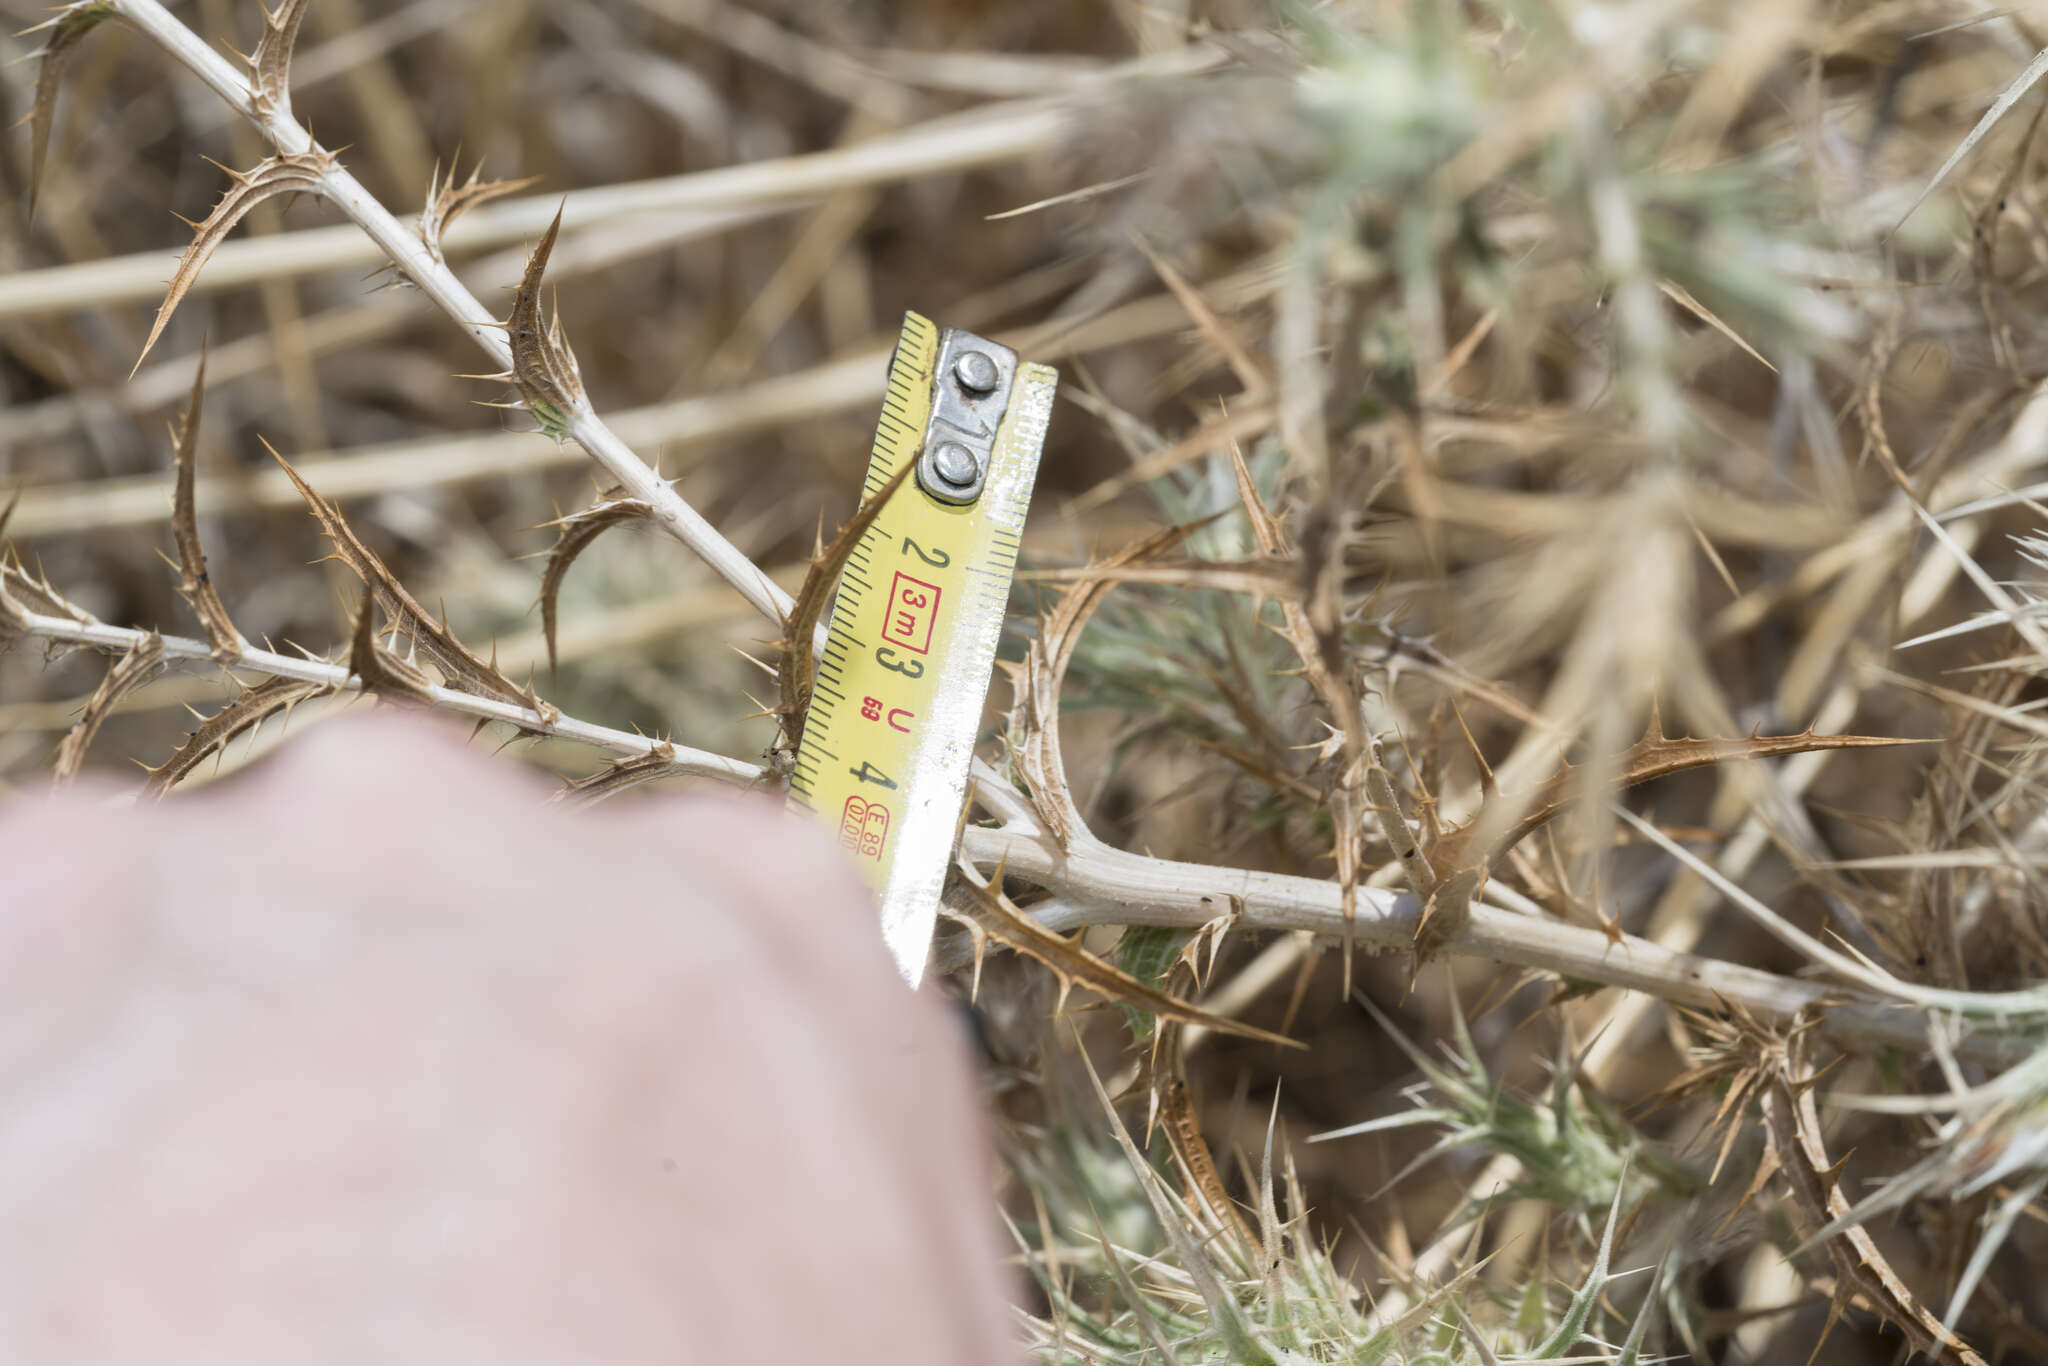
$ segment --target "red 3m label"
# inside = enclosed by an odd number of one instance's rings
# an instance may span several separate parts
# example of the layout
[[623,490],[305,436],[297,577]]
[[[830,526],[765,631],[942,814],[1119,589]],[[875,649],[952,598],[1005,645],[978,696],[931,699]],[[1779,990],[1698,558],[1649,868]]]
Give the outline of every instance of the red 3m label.
[[897,571],[893,577],[881,634],[884,640],[918,654],[928,654],[941,591],[939,587]]
[[854,795],[847,798],[843,809],[839,833],[840,844],[855,855],[879,860],[890,821],[890,812],[884,804]]

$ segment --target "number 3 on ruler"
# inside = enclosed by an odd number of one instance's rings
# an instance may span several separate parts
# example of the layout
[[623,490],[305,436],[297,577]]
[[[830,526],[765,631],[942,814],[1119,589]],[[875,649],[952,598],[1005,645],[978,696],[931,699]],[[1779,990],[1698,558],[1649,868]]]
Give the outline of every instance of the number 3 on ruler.
[[923,663],[915,659],[902,659],[892,647],[884,645],[876,647],[875,656],[876,662],[882,667],[899,673],[911,679],[921,678],[925,672]]

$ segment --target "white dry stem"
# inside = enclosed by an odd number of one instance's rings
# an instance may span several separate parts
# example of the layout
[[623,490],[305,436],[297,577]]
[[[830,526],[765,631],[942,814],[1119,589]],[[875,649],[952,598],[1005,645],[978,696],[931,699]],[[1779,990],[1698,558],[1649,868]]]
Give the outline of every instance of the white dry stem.
[[[503,722],[540,735],[581,743],[622,757],[641,758],[665,743],[657,738],[613,729],[471,693],[431,685],[421,698],[441,710],[482,720]],[[315,658],[298,657],[248,646],[225,661],[223,667],[322,685],[343,692],[361,691],[359,681],[347,666]],[[151,632],[24,611],[17,622],[26,636],[122,653],[143,641]],[[736,784],[751,784],[764,776],[758,765],[674,744],[673,775],[706,777]],[[167,660],[214,661],[211,644],[187,637],[163,636],[163,657]]]
[[[654,520],[697,554],[763,615],[779,624],[791,600],[744,553],[730,543],[604,423],[580,393],[564,412],[566,432],[630,495],[648,502]],[[510,372],[514,363],[508,337],[498,321],[416,235],[387,210],[337,161],[329,161],[319,176],[318,193],[355,223],[442,311],[463,327],[500,368]],[[116,13],[144,33],[259,128],[282,155],[303,155],[316,147],[305,127],[280,111],[263,107],[254,97],[249,80],[155,0],[110,0]]]
[[[969,828],[963,835],[962,851],[971,861],[1056,890],[1058,925],[1069,930],[1096,924],[1141,924],[1195,929],[1227,916],[1235,927],[1258,932],[1307,930],[1332,941],[1352,937],[1363,945],[1389,950],[1411,950],[1421,907],[1414,897],[1374,887],[1358,888],[1355,926],[1344,920],[1342,889],[1333,881],[1173,861],[1117,850],[1082,831],[1063,853],[1036,830]],[[1826,1031],[1846,1044],[1886,1045],[1924,1051],[1928,1046],[1924,1011],[1880,1003],[1862,994],[1672,950],[1628,935],[1615,942],[1604,933],[1475,902],[1469,923],[1446,945],[1446,951],[1553,972],[1565,978],[1637,990],[1659,999],[1716,1010],[1739,1004],[1760,1019],[1788,1022],[1804,1011],[1820,1011]]]

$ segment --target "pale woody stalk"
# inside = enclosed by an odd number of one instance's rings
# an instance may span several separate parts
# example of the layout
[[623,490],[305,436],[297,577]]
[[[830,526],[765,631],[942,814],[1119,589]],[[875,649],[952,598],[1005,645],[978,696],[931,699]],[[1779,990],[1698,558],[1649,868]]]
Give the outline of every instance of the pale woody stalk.
[[[617,481],[627,495],[649,503],[656,521],[698,555],[763,615],[779,623],[791,602],[787,594],[703,518],[607,427],[580,393],[565,413],[567,432]],[[319,194],[353,221],[448,316],[455,320],[502,369],[512,368],[511,348],[501,325],[446,266],[435,260],[419,237],[386,209],[337,161],[322,173]],[[284,108],[265,111],[253,100],[251,81],[155,0],[110,0],[113,11],[153,40],[259,128],[282,155],[303,155],[315,148],[312,136]]]
[[[433,685],[424,697],[438,710],[482,720],[507,723],[528,732],[579,743],[626,758],[640,758],[660,748],[661,740],[580,721],[552,711],[546,713],[468,692]],[[142,644],[150,632],[23,611],[11,620],[25,635],[58,643],[87,646],[118,653]],[[360,683],[350,667],[315,658],[298,657],[246,646],[224,666],[325,686],[339,692],[360,691]],[[746,785],[763,777],[759,766],[712,753],[671,744],[674,776],[697,776]],[[216,657],[208,641],[166,635],[162,639],[164,660],[209,661]]]
[[[969,827],[963,835],[963,855],[971,861],[1058,890],[1059,898],[1037,912],[1047,926],[1065,932],[1097,924],[1145,924],[1195,929],[1224,917],[1247,932],[1305,931],[1386,951],[1411,951],[1421,907],[1412,895],[1361,885],[1353,924],[1346,925],[1341,888],[1334,882],[1260,871],[1186,863],[1123,852],[1082,831],[1068,850],[1055,850],[1039,832]],[[1924,1050],[1929,1046],[1927,1016],[1918,1009],[1874,1004],[1853,992],[1668,949],[1633,936],[1610,939],[1605,933],[1475,902],[1468,925],[1445,946],[1448,952],[1550,971],[1563,977],[1644,992],[1667,1001],[1716,1010],[1738,1005],[1761,1020],[1786,1021],[1808,1009],[1823,1012],[1825,1031],[1844,1043]]]

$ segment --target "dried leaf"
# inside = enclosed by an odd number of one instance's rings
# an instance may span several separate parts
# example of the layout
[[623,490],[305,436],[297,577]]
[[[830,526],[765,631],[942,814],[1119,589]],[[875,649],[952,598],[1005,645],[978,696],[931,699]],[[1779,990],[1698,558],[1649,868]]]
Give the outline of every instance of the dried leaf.
[[567,437],[573,413],[585,400],[579,369],[564,336],[558,311],[552,319],[543,317],[540,294],[547,263],[558,237],[563,215],[560,209],[530,256],[521,282],[516,291],[506,326],[512,359],[511,369],[498,375],[471,376],[513,383],[520,391],[525,409],[535,417],[542,432],[560,442]]
[[[1839,1166],[1828,1159],[1813,1094],[1816,1077],[1805,1067],[1802,1052],[1806,1029],[1802,1027],[1764,1052],[1763,1063],[1768,1079],[1758,1100],[1769,1159],[1779,1166],[1797,1208],[1811,1227],[1819,1228],[1850,1215],[1851,1204],[1839,1185]],[[1946,1329],[1904,1284],[1862,1224],[1850,1224],[1823,1240],[1837,1277],[1825,1335],[1849,1304],[1860,1305],[1901,1331],[1917,1354],[1954,1366],[1985,1366],[1984,1359]]]
[[463,213],[491,200],[523,190],[538,182],[541,177],[530,177],[517,180],[481,180],[481,162],[466,180],[458,182],[452,169],[444,182],[437,164],[430,183],[426,205],[418,220],[417,231],[428,253],[436,262],[446,266],[442,238],[452,223]]
[[1133,1141],[1090,1058],[1083,1049],[1080,1057],[1120,1148],[1138,1178],[1175,1255],[1179,1269],[1185,1271],[1208,1311],[1209,1326],[1222,1350],[1221,1360],[1267,1364],[1281,1359],[1278,1352],[1260,1338],[1246,1317],[1233,1289],[1225,1285],[1205,1247],[1206,1231],[1191,1226],[1184,1210],[1176,1209],[1165,1184]]
[[551,523],[562,529],[557,541],[550,551],[540,590],[540,604],[551,675],[557,671],[557,636],[559,592],[566,574],[573,563],[605,530],[652,515],[652,506],[641,499],[608,500]]
[[225,663],[240,654],[245,646],[210,579],[197,527],[195,491],[197,444],[204,392],[206,353],[203,345],[187,411],[174,437],[175,461],[172,526],[181,577],[180,591],[203,625],[215,659]]
[[[1579,767],[1567,763],[1532,794],[1492,794],[1473,821],[1440,834],[1429,858],[1442,875],[1436,891],[1425,903],[1414,941],[1418,965],[1442,953],[1469,922],[1471,903],[1489,877],[1495,861],[1526,836],[1569,807]],[[1878,737],[1806,735],[1707,741],[1644,739],[1621,756],[1612,789],[1617,792],[1661,776],[1734,759],[1790,754],[1814,750],[1920,743],[1925,742]],[[1510,821],[1503,813],[1520,810],[1521,816]],[[1610,924],[1610,937],[1619,934]]]
[[965,914],[946,905],[945,913],[979,926],[990,938],[1047,965],[1061,981],[1061,1002],[1077,983],[1106,998],[1150,1011],[1161,1020],[1200,1025],[1225,1033],[1292,1048],[1306,1048],[1300,1042],[1201,1009],[1138,980],[1032,920],[1000,891],[1000,872],[986,884],[969,874],[962,880],[971,897]]
[[914,463],[906,462],[891,479],[873,494],[837,533],[830,544],[815,554],[783,624],[782,661],[777,671],[781,699],[777,711],[783,733],[777,747],[793,753],[799,748],[815,682],[814,649],[817,627],[844,567],[867,530],[889,500],[914,472]]
[[37,55],[42,59],[31,111],[31,180],[29,190],[29,211],[33,216],[46,163],[56,101],[63,75],[84,36],[106,19],[116,17],[113,5],[105,0],[77,0],[43,23],[26,31],[30,33],[48,31],[50,35]]
[[1161,1083],[1158,1092],[1159,1116],[1168,1145],[1185,1172],[1193,1195],[1212,1210],[1215,1218],[1235,1229],[1246,1251],[1257,1258],[1260,1242],[1228,1193],[1201,1129],[1185,1079],[1175,1076]]
[[80,770],[89,747],[103,722],[123,697],[152,678],[163,663],[163,643],[160,635],[152,632],[133,645],[113,663],[86,703],[82,714],[60,744],[53,769],[53,782],[60,786],[71,782]]
[[[1495,863],[1510,848],[1567,809],[1575,799],[1581,768],[1568,762],[1531,793],[1491,794],[1471,822],[1444,832],[1427,855],[1443,885],[1426,912],[1417,939],[1418,955],[1425,960],[1442,951],[1469,918],[1469,902]],[[1644,737],[1617,758],[1612,787],[1615,793],[1672,774],[1731,761],[1782,756],[1813,751],[1887,747],[1931,743],[1925,740],[1853,735],[1824,735],[1809,731],[1794,735],[1712,739],[1666,738],[1654,717]],[[1504,820],[1507,810],[1521,813],[1511,821]]]
[[364,692],[374,695],[419,701],[431,700],[431,683],[425,673],[377,643],[375,628],[376,597],[373,590],[365,586],[358,608],[352,641],[349,666]]
[[1067,783],[1059,740],[1059,699],[1064,677],[1083,629],[1116,581],[1115,571],[1155,559],[1175,547],[1202,523],[1163,529],[1090,569],[1042,621],[1037,641],[1033,641],[1016,673],[1016,696],[1007,726],[1010,746],[1029,787],[1032,802],[1042,822],[1065,848],[1085,827]]
[[553,799],[576,805],[594,805],[640,785],[675,774],[675,750],[670,742],[662,740],[642,755],[614,761],[598,772],[572,782]]
[[233,701],[202,721],[165,763],[151,770],[144,792],[159,797],[197,768],[205,760],[221,752],[236,737],[254,730],[273,716],[286,715],[300,702],[327,694],[332,690],[325,685],[276,676],[241,692]]
[[153,348],[172,315],[215,250],[239,222],[258,204],[280,195],[320,191],[326,176],[335,163],[332,154],[317,148],[307,153],[273,156],[249,171],[237,172],[223,166],[234,182],[204,221],[192,224],[196,236],[179,263],[136,365],[136,371]]
[[545,715],[553,711],[527,688],[518,687],[492,664],[485,661],[464,646],[442,622],[430,616],[372,551],[359,539],[336,505],[308,485],[282,456],[266,446],[298,490],[335,549],[335,555],[369,587],[382,611],[440,671],[448,687],[535,709]]
[[265,27],[254,54],[248,58],[254,77],[250,100],[258,114],[268,118],[291,119],[289,68],[299,29],[311,0],[282,0],[276,11],[264,9]]
[[[1178,1020],[1160,1019],[1155,1036],[1151,1077],[1154,1100],[1166,1139],[1187,1177],[1190,1203],[1205,1203],[1215,1220],[1233,1226],[1244,1249],[1256,1265],[1266,1263],[1260,1241],[1230,1197],[1201,1129],[1188,1083],[1185,1064],[1184,1025]],[[1194,984],[1194,970],[1184,957],[1171,968],[1165,990],[1170,994],[1188,991]]]

